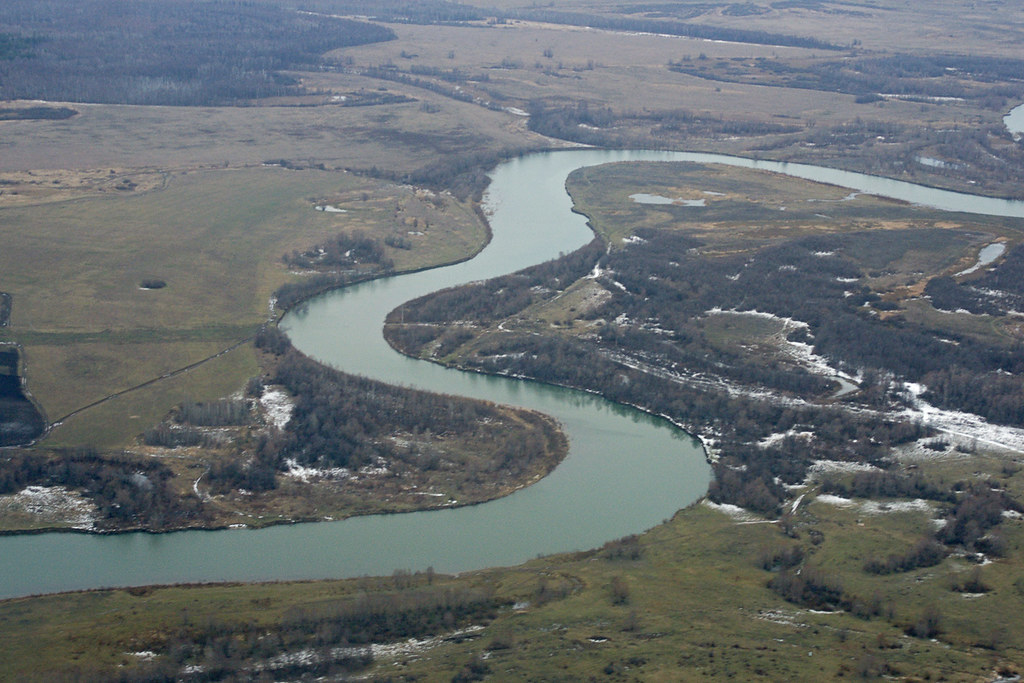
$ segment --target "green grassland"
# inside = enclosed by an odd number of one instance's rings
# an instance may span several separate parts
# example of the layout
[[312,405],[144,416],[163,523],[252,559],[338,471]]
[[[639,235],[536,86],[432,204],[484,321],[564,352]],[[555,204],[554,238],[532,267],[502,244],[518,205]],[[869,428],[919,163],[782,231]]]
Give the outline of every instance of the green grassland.
[[[2,334],[25,345],[30,389],[51,419],[57,419],[99,399],[195,363],[251,336],[271,314],[268,303],[275,287],[295,278],[280,261],[281,254],[308,248],[339,233],[360,230],[372,235],[404,234],[423,222],[409,249],[393,249],[396,268],[403,270],[460,259],[480,248],[487,236],[473,210],[448,197],[435,205],[410,189],[345,173],[267,167],[235,170],[211,170],[173,174],[165,189],[132,196],[86,198],[4,209],[0,240],[9,245],[0,256],[6,291],[13,293],[15,304],[10,327]],[[219,383],[229,393],[239,389],[255,367],[251,359],[231,381]],[[153,291],[139,286],[147,278],[163,279],[168,286]],[[314,207],[327,203],[347,213],[318,212]]]

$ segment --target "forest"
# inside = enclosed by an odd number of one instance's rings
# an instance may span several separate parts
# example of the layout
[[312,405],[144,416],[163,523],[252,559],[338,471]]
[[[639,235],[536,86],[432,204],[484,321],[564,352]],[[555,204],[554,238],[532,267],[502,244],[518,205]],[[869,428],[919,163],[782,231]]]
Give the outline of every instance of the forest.
[[[487,335],[460,350],[459,363],[485,372],[530,377],[540,381],[595,390],[613,400],[641,407],[695,429],[714,433],[720,457],[708,497],[768,514],[777,514],[786,496],[783,485],[802,482],[812,461],[823,459],[868,462],[883,466],[889,446],[910,442],[930,433],[923,425],[852,413],[837,407],[805,405],[782,406],[722,389],[676,383],[670,376],[678,372],[721,377],[753,387],[769,386],[786,394],[811,397],[828,395],[832,383],[797,366],[726,353],[711,346],[692,322],[713,308],[761,311],[806,322],[811,340],[824,336],[829,346],[819,352],[857,358],[893,333],[873,317],[859,313],[870,298],[866,289],[847,297],[850,285],[837,279],[860,274],[853,262],[837,256],[818,256],[825,247],[835,249],[845,237],[804,238],[743,255],[710,259],[694,253],[697,240],[674,232],[639,231],[640,241],[607,254],[597,240],[569,256],[503,278],[434,294],[404,305],[405,326],[392,315],[384,332],[390,343],[406,353],[419,356],[437,339],[448,353],[477,334],[453,338],[443,323],[454,320],[495,322],[557,295],[598,263],[610,298],[586,316],[591,319],[616,319],[587,337],[509,332]],[[938,366],[960,347],[939,343],[922,331],[893,336],[890,346],[908,345],[902,372],[914,372],[921,345],[947,347],[947,357],[928,361],[927,370]],[[821,332],[837,307],[868,326],[869,337],[851,337],[845,345]],[[900,399],[891,391],[889,355],[878,354],[876,386],[865,385],[866,394],[883,403]],[[808,438],[789,437],[766,445],[757,443],[772,434],[804,430],[814,434]],[[990,362],[1016,362],[1016,355],[990,349]],[[652,369],[647,372],[630,367],[638,362]]]
[[[272,382],[286,387],[296,398],[294,413],[279,441],[265,444],[258,450],[256,462],[281,467],[287,460],[321,468],[359,468],[380,463],[428,463],[432,458],[427,445],[409,445],[390,437],[395,434],[431,435],[438,437],[456,433],[474,433],[489,445],[484,449],[492,469],[516,475],[548,452],[550,436],[507,421],[496,406],[472,400],[411,390],[339,372],[315,362],[289,348],[277,363]],[[272,342],[259,340],[262,348],[271,348]]]
[[323,54],[332,49],[394,39],[391,29],[365,22],[300,13],[265,4],[229,1],[144,0],[128,3],[112,3],[101,0],[9,0],[0,5],[0,100],[31,99],[104,103],[197,106],[243,104],[255,99],[303,93],[300,83],[283,71],[320,66]]
[[[834,382],[778,357],[738,352],[710,340],[702,322],[708,311],[755,311],[793,322],[790,340],[806,344],[836,367],[863,372],[857,401],[872,408],[896,407],[906,400],[900,382],[920,382],[928,388],[923,398],[942,407],[973,412],[999,423],[1024,426],[1024,389],[1017,378],[1024,367],[1024,348],[910,323],[896,306],[862,284],[892,261],[929,243],[963,240],[955,233],[926,228],[859,231],[792,238],[720,254],[689,233],[640,227],[625,247],[606,250],[600,239],[563,258],[507,276],[429,295],[402,307],[404,326],[393,312],[384,331],[391,344],[406,353],[481,370],[599,391],[608,398],[672,417],[678,423],[715,436],[718,459],[708,498],[771,515],[778,514],[786,497],[784,485],[802,482],[812,461],[823,459],[868,462],[887,470],[886,454],[891,446],[913,441],[931,433],[922,425],[810,403],[785,407],[755,398],[759,389],[819,401],[834,392]],[[545,301],[552,301],[587,274],[603,285],[604,299],[577,317],[591,326],[590,334],[516,332],[513,324],[494,334],[485,330]],[[1018,295],[1021,252],[1018,247],[999,264],[961,286],[949,278],[934,278],[925,291],[930,294],[941,286],[967,295],[978,291],[1005,305]],[[673,377],[717,378],[722,388],[709,381],[676,383]],[[770,439],[771,435],[804,431],[808,436]],[[449,322],[472,320],[474,325],[451,326]],[[725,387],[747,387],[748,395]]]

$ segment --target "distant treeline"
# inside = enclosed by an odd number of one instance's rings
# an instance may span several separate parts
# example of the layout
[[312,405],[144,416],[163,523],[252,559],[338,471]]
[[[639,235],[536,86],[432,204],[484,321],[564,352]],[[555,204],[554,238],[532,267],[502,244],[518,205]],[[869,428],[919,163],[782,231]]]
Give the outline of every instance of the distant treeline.
[[65,107],[57,107],[37,106],[35,107],[11,108],[0,108],[0,121],[21,120],[62,120],[70,118],[78,114],[76,110]]
[[[528,123],[530,130],[553,137],[588,144],[604,146],[631,146],[636,147],[665,146],[665,135],[710,137],[721,136],[758,136],[794,133],[804,130],[801,126],[768,122],[727,119],[716,115],[698,114],[680,109],[652,112],[623,112],[617,115],[609,107],[593,106],[586,102],[567,104],[553,104],[536,99],[529,104],[530,117]],[[635,130],[632,134],[618,130],[622,126]],[[649,131],[649,134],[638,134],[640,130]]]
[[133,104],[210,105],[234,104],[254,99],[302,92],[300,83],[282,71],[318,67],[325,52],[337,48],[393,39],[390,29],[370,23],[302,13],[265,4],[227,0],[196,2],[188,0],[140,0],[129,3],[100,0],[5,0],[0,6],[0,99],[35,99]]
[[[510,10],[477,7],[439,0],[425,0],[419,3],[403,0],[308,0],[302,6],[338,13],[365,16],[389,22],[402,22],[419,24],[452,23],[487,20],[499,23],[515,20],[535,21],[576,26],[584,26],[617,31],[642,32],[745,43],[836,50],[839,46],[811,37],[699,24],[666,19],[641,18],[618,15],[581,13],[538,8]],[[638,11],[631,7],[628,12]]]
[[[1006,98],[1018,97],[1024,88],[1021,77],[1024,72],[1024,60],[1019,59],[956,55],[935,55],[925,56],[900,54],[881,57],[865,57],[838,61],[795,63],[761,57],[754,59],[751,66],[731,61],[684,58],[678,61],[669,61],[669,70],[725,82],[765,84],[766,74],[770,85],[844,93],[877,98],[881,94],[922,97],[997,98],[1000,102]],[[1010,84],[978,86],[970,81],[987,84],[1002,82]]]
[[672,35],[694,38],[766,45],[839,50],[840,46],[811,37],[699,24],[694,24],[677,21],[579,13],[545,9],[524,9],[503,14],[502,19],[514,19],[580,26],[611,30]]

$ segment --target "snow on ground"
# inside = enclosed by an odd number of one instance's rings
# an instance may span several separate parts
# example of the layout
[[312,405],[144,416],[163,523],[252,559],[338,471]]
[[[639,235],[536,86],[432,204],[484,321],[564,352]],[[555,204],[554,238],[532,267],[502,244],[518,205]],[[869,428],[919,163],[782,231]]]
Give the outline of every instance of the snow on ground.
[[295,459],[289,459],[285,461],[286,469],[283,475],[305,482],[318,479],[345,479],[351,477],[351,472],[345,468],[315,468],[300,466]]
[[32,515],[48,521],[72,524],[76,528],[91,529],[94,525],[98,514],[95,505],[77,493],[60,486],[47,487],[41,486],[28,486],[17,494],[0,496],[0,511],[18,512]]
[[807,431],[798,431],[791,429],[784,432],[776,432],[769,435],[758,442],[758,446],[762,448],[767,448],[783,441],[789,437],[797,437],[805,439],[810,439],[814,436],[813,432]]
[[808,473],[809,479],[814,479],[818,474],[833,473],[853,473],[875,471],[879,471],[879,468],[867,463],[824,460],[816,460],[808,469]]
[[336,661],[348,657],[357,657],[369,652],[374,660],[416,656],[449,640],[464,637],[482,630],[484,626],[474,625],[463,629],[430,638],[419,639],[413,638],[396,643],[380,644],[372,643],[363,647],[333,647],[326,655],[321,651],[309,649],[279,655],[269,660],[263,668],[265,670],[288,668],[298,665],[311,666],[323,661]]
[[731,504],[721,504],[715,503],[705,498],[701,503],[705,506],[722,513],[732,518],[738,523],[744,524],[759,523],[774,523],[774,520],[766,520],[756,515],[741,507]]
[[906,501],[888,501],[866,500],[859,503],[853,500],[830,494],[820,494],[814,499],[818,502],[838,507],[849,508],[857,508],[860,513],[866,515],[875,515],[891,513],[921,512],[928,513],[932,511],[932,506],[927,500],[917,499]]
[[723,315],[728,314],[753,316],[778,321],[783,325],[781,332],[775,337],[780,351],[784,354],[793,362],[814,374],[838,380],[843,385],[836,397],[856,390],[857,378],[834,368],[830,365],[827,359],[813,352],[813,346],[802,342],[790,341],[787,337],[791,331],[810,327],[805,322],[765,312],[754,310],[747,311],[727,310],[716,307],[706,311],[705,315]]
[[853,500],[829,494],[820,494],[814,499],[818,502],[839,507],[850,507],[856,504]]
[[260,399],[260,403],[267,420],[278,429],[283,429],[291,418],[294,407],[293,399],[287,392],[280,388],[272,387],[267,387]]
[[932,506],[929,502],[923,499],[914,499],[906,501],[884,501],[868,500],[861,504],[861,512],[868,515],[873,515],[889,513],[918,512],[932,512]]
[[[1024,454],[1024,429],[992,424],[980,416],[969,413],[938,408],[919,398],[925,391],[924,385],[910,383],[906,385],[907,397],[911,402],[912,406],[894,416],[912,421],[917,420],[949,436],[954,444],[962,444],[970,446],[989,446]],[[933,458],[937,456],[936,452],[921,448],[919,449],[904,449],[903,455],[910,458]]]

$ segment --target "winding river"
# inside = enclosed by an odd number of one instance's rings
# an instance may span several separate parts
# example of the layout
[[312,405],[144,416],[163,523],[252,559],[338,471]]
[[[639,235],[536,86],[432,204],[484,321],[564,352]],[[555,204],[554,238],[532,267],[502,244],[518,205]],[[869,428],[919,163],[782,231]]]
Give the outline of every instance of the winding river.
[[583,217],[573,214],[563,181],[574,168],[616,161],[681,161],[724,164],[773,171],[948,210],[1024,218],[1024,203],[960,194],[867,175],[797,164],[769,162],[711,154],[585,150],[542,153],[508,161],[497,168],[484,203],[494,231],[491,243],[473,260],[447,267],[385,279],[323,295],[281,322],[298,349],[336,367],[389,382],[516,405],[546,412],[560,421],[570,440],[570,454],[549,477],[510,496],[481,505],[425,512],[361,517],[338,522],[287,525],[255,530],[190,531],[156,535],[136,533],[103,536],[68,533],[0,537],[0,598],[93,587],[185,582],[281,580],[388,574],[397,569],[433,569],[447,573],[522,562],[537,555],[586,548],[653,526],[704,495],[711,475],[699,444],[663,420],[584,393],[522,381],[465,373],[402,357],[387,346],[380,332],[385,313],[410,299],[443,287],[505,274],[576,249],[592,237]]

